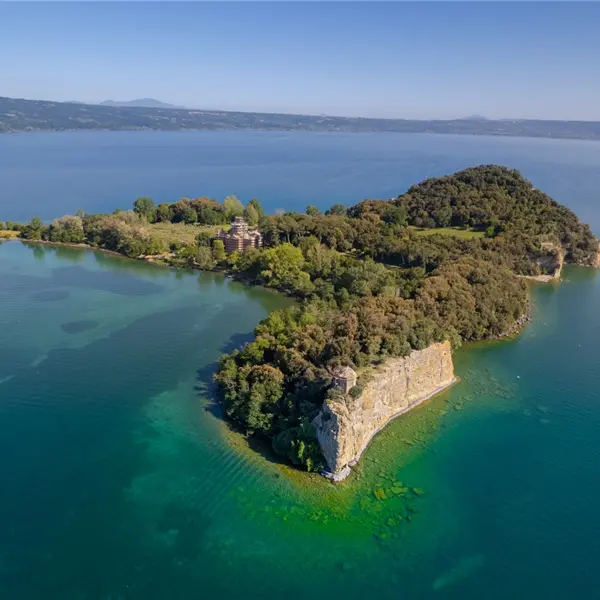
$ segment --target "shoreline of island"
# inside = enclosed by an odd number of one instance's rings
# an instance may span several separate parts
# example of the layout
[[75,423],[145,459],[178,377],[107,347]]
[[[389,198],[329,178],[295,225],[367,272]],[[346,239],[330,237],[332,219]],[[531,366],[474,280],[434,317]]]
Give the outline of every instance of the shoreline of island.
[[[249,286],[260,287],[248,279],[241,277],[235,277],[222,270],[205,270],[197,266],[193,267],[188,266],[182,267],[152,260],[147,257],[141,257],[135,258],[126,256],[120,253],[84,243],[72,243],[54,242],[42,240],[32,241],[15,238],[1,241],[16,241],[27,247],[38,245],[61,248],[90,251],[97,251],[114,258],[119,258],[136,262],[140,261],[157,266],[170,268],[175,270],[179,269],[190,270],[222,275]],[[419,407],[440,394],[455,386],[460,380],[459,376],[454,375],[451,381],[437,388],[420,399],[399,410],[389,417],[386,422],[379,426],[372,432],[351,461],[339,472],[333,473],[325,469],[320,472],[323,477],[333,483],[340,483],[348,477],[376,435],[385,429],[389,423]],[[482,340],[482,342],[500,341],[517,337],[522,332],[524,328],[532,322],[531,304],[529,304],[527,310],[517,322],[514,328],[492,339]],[[272,290],[278,293],[287,295],[279,290]]]
[[[297,300],[295,307],[273,313],[256,326],[254,340],[229,355],[223,355],[215,375],[224,415],[247,435],[269,439],[276,454],[309,471],[334,471],[343,461],[330,452],[326,462],[314,425],[330,401],[340,407],[351,432],[354,415],[345,409],[358,403],[370,384],[361,367],[408,363],[425,350],[443,341],[455,348],[465,343],[516,336],[531,320],[531,306],[526,278],[554,279],[563,262],[598,267],[600,252],[597,238],[572,213],[532,186],[518,171],[489,164],[419,183],[394,200],[366,200],[350,207],[336,204],[325,213],[310,205],[305,212],[267,216],[254,198],[245,208],[235,196],[227,197],[222,204],[204,197],[157,205],[148,197],[137,198],[133,210],[101,215],[67,215],[47,225],[35,218],[21,229],[22,242],[101,251],[158,265],[218,273],[246,284],[272,288]],[[389,414],[402,414],[418,405],[396,396],[392,384]],[[335,375],[337,369],[361,368],[361,375],[346,384]],[[380,424],[360,434],[369,441],[386,423]],[[436,370],[433,364],[422,371],[426,379]],[[448,199],[457,189],[464,190],[451,204]],[[428,389],[438,391],[434,374]],[[523,205],[532,214],[523,216]],[[231,230],[223,226],[231,218]]]

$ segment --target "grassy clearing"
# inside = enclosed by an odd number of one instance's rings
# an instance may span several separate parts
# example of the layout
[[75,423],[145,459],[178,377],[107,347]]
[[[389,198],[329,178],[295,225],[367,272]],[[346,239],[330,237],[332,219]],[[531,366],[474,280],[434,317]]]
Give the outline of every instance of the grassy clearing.
[[167,223],[157,223],[149,225],[149,229],[151,234],[160,238],[168,245],[174,242],[178,242],[188,245],[194,243],[197,235],[201,232],[215,233],[218,229],[223,228],[228,229],[230,225],[224,226],[220,225],[214,226],[204,226],[191,224],[177,223]]
[[9,230],[0,230],[0,240],[5,239],[12,239],[16,238],[19,234],[21,232]]
[[438,228],[425,229],[412,226],[408,226],[415,234],[425,236],[436,235],[434,234],[447,235],[457,237],[463,239],[471,239],[484,237],[484,232],[471,229],[464,229],[456,227]]

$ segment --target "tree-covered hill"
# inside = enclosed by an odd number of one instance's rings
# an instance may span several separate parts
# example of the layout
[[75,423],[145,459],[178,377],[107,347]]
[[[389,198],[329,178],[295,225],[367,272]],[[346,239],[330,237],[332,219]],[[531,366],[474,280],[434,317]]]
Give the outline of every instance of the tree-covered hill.
[[581,223],[574,213],[537,189],[516,170],[494,165],[485,165],[467,169],[448,176],[426,180],[412,187],[394,203],[406,209],[409,224],[419,227],[432,228],[452,226],[469,227],[486,231],[490,238],[503,233],[507,236],[550,242],[563,247],[570,261],[586,264],[597,250],[596,239],[587,225]]

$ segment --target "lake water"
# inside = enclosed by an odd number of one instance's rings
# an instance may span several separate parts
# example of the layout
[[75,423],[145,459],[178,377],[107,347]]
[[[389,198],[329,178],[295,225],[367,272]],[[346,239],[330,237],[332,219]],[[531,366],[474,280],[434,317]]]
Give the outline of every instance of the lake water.
[[[455,353],[458,385],[390,425],[375,438],[352,477],[338,486],[278,464],[246,447],[243,439],[230,433],[210,399],[210,375],[221,352],[243,344],[260,318],[290,301],[268,291],[244,286],[215,275],[180,272],[89,251],[8,242],[0,245],[0,508],[0,598],[23,600],[149,600],[201,598],[323,598],[430,600],[595,597],[599,562],[600,428],[600,274],[590,269],[567,268],[561,285],[533,286],[534,323],[516,340],[470,346]],[[479,163],[524,144],[510,162],[536,181],[552,181],[564,200],[600,229],[597,207],[600,144],[493,139]],[[424,136],[429,154],[442,156],[437,167],[418,163],[398,169],[400,188],[408,171],[420,173],[458,162],[468,144],[485,146],[485,139]],[[0,136],[3,149],[9,141],[46,147],[46,161],[59,160],[48,146],[67,144],[68,135]],[[29,180],[23,178],[16,209],[23,211],[46,175],[32,166]],[[89,178],[88,208],[103,209],[94,182],[111,179],[111,166]],[[300,178],[287,190],[303,201],[303,190],[328,187],[316,174],[312,182]],[[46,181],[46,197],[52,217],[65,198]],[[315,155],[312,173],[332,171],[333,155],[320,167]],[[363,172],[381,170],[365,157]],[[281,165],[291,178],[297,167]],[[351,192],[350,173],[341,186]],[[178,195],[176,178],[169,193]],[[321,198],[325,206],[339,199]]]
[[259,198],[270,213],[279,208],[302,211],[309,203],[325,208],[336,202],[353,204],[367,197],[388,198],[404,191],[411,185],[427,177],[438,176],[477,164],[494,163],[520,169],[538,187],[574,209],[583,220],[593,224],[600,233],[600,212],[597,192],[600,188],[600,143],[583,141],[416,134],[366,134],[242,132],[68,132],[0,135],[0,219],[27,220],[35,214],[47,220],[82,208],[89,212],[113,211],[115,207],[130,207],[137,196],[147,195],[159,202],[176,200],[183,196],[210,196],[220,200],[227,195],[236,194],[245,202],[254,197]]

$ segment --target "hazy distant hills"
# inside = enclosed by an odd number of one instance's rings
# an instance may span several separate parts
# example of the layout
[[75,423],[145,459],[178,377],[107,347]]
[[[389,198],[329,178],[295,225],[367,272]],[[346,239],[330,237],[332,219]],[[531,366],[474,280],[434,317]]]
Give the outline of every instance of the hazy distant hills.
[[468,115],[470,116],[463,117],[459,120],[478,121],[488,121],[489,119],[483,116],[479,115]]
[[98,104],[101,106],[122,107],[154,108],[163,109],[174,109],[183,108],[183,107],[178,106],[150,98],[144,98],[128,101],[120,101],[106,100]]
[[[88,130],[155,130],[170,131],[193,130],[247,130],[345,132],[383,132],[485,135],[600,140],[600,122],[578,121],[523,120],[490,120],[478,116],[451,120],[418,120],[361,118],[219,111],[183,109],[151,99],[136,100],[123,103],[110,102],[99,105],[19,99],[0,97],[0,133],[8,132]],[[139,102],[157,103],[161,106],[137,106]]]

